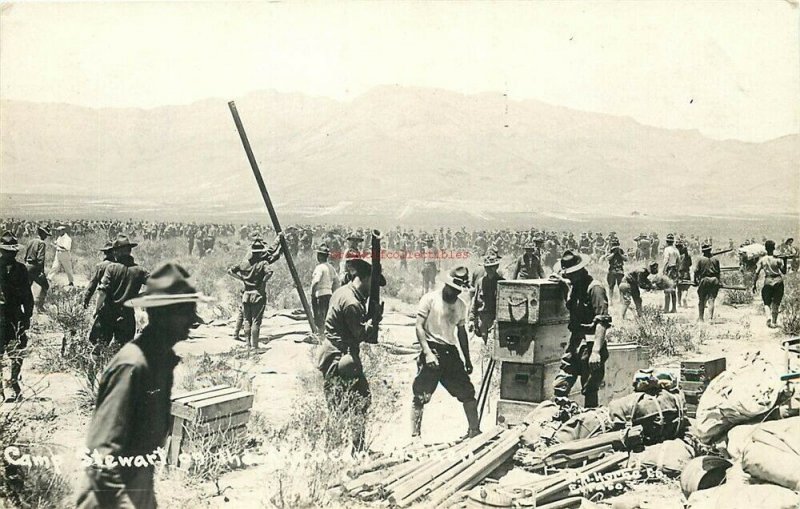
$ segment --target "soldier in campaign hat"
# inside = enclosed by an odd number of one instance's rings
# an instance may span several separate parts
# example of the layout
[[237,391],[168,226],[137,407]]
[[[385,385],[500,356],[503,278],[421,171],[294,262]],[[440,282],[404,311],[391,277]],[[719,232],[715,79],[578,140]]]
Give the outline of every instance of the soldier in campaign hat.
[[173,371],[180,360],[173,350],[174,344],[187,338],[190,328],[197,322],[196,305],[211,300],[196,290],[188,280],[190,274],[182,267],[171,262],[158,267],[147,280],[145,291],[124,302],[125,308],[140,307],[146,310],[148,317],[147,324],[137,337],[122,347],[105,368],[99,383],[96,403],[88,433],[86,447],[95,457],[116,459],[93,464],[87,468],[85,484],[79,491],[77,505],[78,509],[95,509],[117,507],[156,508],[153,465],[125,464],[117,458],[132,458],[138,455],[158,457],[171,426],[171,391],[173,383]]
[[523,246],[523,254],[517,258],[511,267],[511,271],[509,275],[510,279],[539,279],[544,277],[544,271],[542,266],[540,249],[543,239],[538,234],[533,239]]
[[[100,284],[107,268],[109,264],[114,263],[113,250],[113,242],[107,241],[103,247],[98,250],[102,253],[103,259],[95,265],[92,277],[83,295],[83,307],[88,308],[91,299],[97,288]],[[104,324],[102,320],[94,320],[89,335],[90,342],[96,343],[104,336],[104,325],[108,328],[107,324]]]
[[704,242],[701,247],[702,255],[698,260],[694,272],[694,281],[697,286],[698,302],[698,321],[705,321],[705,311],[707,306],[709,312],[709,316],[713,321],[715,309],[715,301],[721,285],[721,272],[719,260],[712,256],[712,247],[710,243]]
[[47,292],[50,286],[44,269],[47,246],[45,240],[52,235],[47,226],[39,225],[36,228],[38,237],[30,240],[27,244],[24,259],[31,284],[36,283],[40,289],[36,304],[37,310],[42,311]]
[[[418,371],[412,385],[413,400],[412,417],[412,437],[420,437],[423,409],[440,383],[448,392],[462,403],[468,425],[467,436],[472,437],[480,433],[475,389],[469,377],[473,370],[465,324],[466,312],[466,304],[459,298],[459,294],[469,290],[469,270],[465,267],[454,267],[445,278],[443,287],[426,293],[420,301],[417,313],[416,326],[416,335],[422,351],[417,361]],[[464,360],[459,356],[459,346]]]
[[98,298],[94,316],[93,331],[96,331],[96,339],[98,347],[109,344],[113,339],[119,343],[124,344],[132,340],[136,332],[136,322],[133,309],[122,304],[138,294],[150,274],[146,269],[136,264],[132,255],[132,249],[139,244],[130,241],[127,235],[119,234],[112,244],[111,251],[115,260],[106,266],[100,282],[97,287]]
[[498,268],[500,264],[500,259],[495,253],[489,253],[483,260],[484,273],[479,277],[473,280],[474,289],[470,309],[470,322],[477,335],[487,342],[490,329],[493,325],[496,318],[496,304],[497,282],[504,278],[498,273]]
[[576,381],[581,379],[581,391],[585,399],[585,408],[598,407],[598,392],[604,376],[605,364],[608,357],[606,342],[606,331],[611,325],[611,317],[608,311],[608,298],[604,286],[590,276],[586,268],[589,257],[566,250],[562,256],[551,277],[562,284],[570,317],[568,327],[571,334],[554,386],[555,396],[568,397]]
[[311,286],[310,291],[315,324],[319,332],[324,332],[324,325],[331,297],[334,291],[340,286],[339,277],[334,267],[329,261],[330,250],[326,243],[322,243],[316,249],[317,265],[312,274]]
[[[6,231],[0,238],[0,362],[4,353],[9,357],[11,364],[10,382],[14,395],[9,397],[6,401],[17,401],[21,394],[20,377],[24,353],[27,347],[27,332],[33,312],[34,303],[26,266],[15,259],[21,247],[12,233]],[[5,380],[2,373],[2,361],[0,364],[0,399],[5,398],[4,387]]]
[[663,274],[673,283],[664,290],[664,313],[676,313],[677,300],[676,287],[679,276],[679,271],[678,266],[680,253],[675,245],[675,234],[669,233],[666,237],[666,245],[663,251],[663,257],[662,268]]
[[[352,441],[354,450],[361,451],[367,449],[366,436],[366,425],[367,413],[371,403],[371,395],[368,381],[364,373],[360,355],[360,346],[362,342],[376,343],[379,330],[380,316],[367,316],[367,302],[370,295],[372,279],[372,268],[370,259],[351,259],[346,266],[350,274],[348,282],[332,293],[324,326],[324,336],[316,354],[317,367],[323,375],[325,396],[330,410],[336,414],[345,414],[355,411],[357,415]],[[385,286],[386,281],[382,274],[378,285]]]

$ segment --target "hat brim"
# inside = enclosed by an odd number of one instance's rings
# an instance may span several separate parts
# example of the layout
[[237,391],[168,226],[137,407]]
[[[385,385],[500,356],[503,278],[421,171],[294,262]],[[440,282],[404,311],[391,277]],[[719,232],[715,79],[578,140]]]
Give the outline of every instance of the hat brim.
[[576,272],[584,268],[588,265],[589,261],[588,257],[584,257],[579,255],[574,255],[579,257],[580,259],[579,263],[566,269],[562,269],[560,261],[556,263],[553,269],[555,273],[560,273],[565,275]]
[[470,289],[469,284],[461,285],[457,283],[449,276],[445,276],[444,281],[443,279],[444,284],[453,288],[460,291],[469,291]]
[[125,307],[137,307],[141,308],[169,306],[170,305],[188,303],[210,303],[216,300],[201,293],[181,294],[148,294],[144,293],[123,303]]
[[485,267],[498,266],[500,265],[500,261],[499,260],[495,260],[495,261],[488,262],[484,261],[483,266]]
[[0,250],[2,250],[12,252],[16,252],[20,251],[23,247],[19,244],[15,244],[17,245],[0,245]]
[[108,252],[114,249],[112,248],[114,247],[103,247],[99,249],[98,250],[98,251],[103,252]]
[[124,248],[128,247],[133,248],[138,246],[138,243],[127,243],[125,244],[116,246],[112,246],[112,249],[117,249]]

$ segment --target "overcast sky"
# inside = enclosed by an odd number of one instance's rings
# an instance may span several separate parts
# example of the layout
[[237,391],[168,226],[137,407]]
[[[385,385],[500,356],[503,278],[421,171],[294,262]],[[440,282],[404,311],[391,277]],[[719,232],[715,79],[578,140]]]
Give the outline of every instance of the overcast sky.
[[713,137],[760,141],[800,131],[800,9],[787,0],[761,0],[753,2],[720,1],[662,2],[459,2],[425,3],[358,2],[280,3],[117,3],[4,5],[0,26],[0,94],[4,99],[61,102],[92,106],[154,106],[187,103],[211,97],[230,99],[261,88],[304,93],[348,100],[377,85],[394,84],[444,88],[466,93],[490,91],[508,92],[512,98],[532,98],[577,109],[631,116],[642,123],[673,128],[693,128]]

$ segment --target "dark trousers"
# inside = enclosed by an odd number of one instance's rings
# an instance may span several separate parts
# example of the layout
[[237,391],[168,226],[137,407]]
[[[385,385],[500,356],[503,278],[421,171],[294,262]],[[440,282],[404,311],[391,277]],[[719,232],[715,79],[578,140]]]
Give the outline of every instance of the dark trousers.
[[366,451],[366,422],[368,410],[371,405],[371,394],[369,384],[362,371],[355,377],[344,377],[338,373],[338,358],[333,358],[328,368],[324,374],[324,390],[329,411],[342,418],[352,419],[353,437],[352,435],[353,446],[356,451]]
[[318,332],[323,332],[331,295],[326,295],[322,296],[312,297],[312,305],[314,317],[314,322]]
[[23,360],[27,346],[27,335],[25,330],[21,321],[0,315],[0,389],[2,389],[4,381],[2,371],[2,358],[3,354],[7,355],[10,361],[11,366],[10,379],[11,388],[16,394],[20,393],[21,389],[19,381]]
[[620,272],[613,272],[609,271],[607,275],[607,281],[611,296],[613,296],[615,287],[619,287],[622,282],[624,278],[624,273]]
[[47,293],[50,287],[43,266],[30,264],[26,264],[29,280],[31,284],[35,283],[41,288],[37,301],[37,307],[41,310]]
[[89,339],[91,343],[107,346],[113,340],[121,344],[125,344],[133,340],[136,332],[136,323],[134,309],[117,305],[105,305],[95,316],[89,335]]
[[585,408],[592,408],[598,406],[598,392],[604,378],[605,364],[609,354],[605,344],[600,352],[601,366],[594,370],[589,364],[589,360],[593,347],[593,342],[585,342],[582,337],[573,336],[567,349],[561,360],[560,371],[556,377],[554,384],[554,395],[558,397],[568,397],[576,381],[580,378],[581,384],[581,392],[585,398]]
[[420,354],[417,361],[418,371],[412,385],[413,398],[416,405],[421,406],[429,402],[435,390],[440,383],[448,392],[452,396],[462,403],[475,401],[475,390],[456,347],[451,345],[442,345],[429,342],[431,350],[438,360],[438,367],[432,368],[426,364],[424,353]]
[[261,298],[260,302],[243,302],[242,307],[242,317],[244,330],[244,334],[247,339],[248,347],[254,348],[258,348],[261,324],[265,310],[266,300]]

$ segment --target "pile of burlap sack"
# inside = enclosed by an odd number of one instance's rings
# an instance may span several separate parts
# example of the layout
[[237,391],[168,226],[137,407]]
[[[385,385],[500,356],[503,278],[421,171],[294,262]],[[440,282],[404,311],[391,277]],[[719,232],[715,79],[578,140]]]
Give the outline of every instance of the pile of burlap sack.
[[730,468],[725,471],[722,485],[689,493],[689,509],[745,509],[756,508],[795,509],[800,507],[800,417],[796,414],[797,400],[792,401],[792,393],[780,379],[781,371],[756,353],[742,360],[739,367],[728,370],[710,382],[698,404],[697,415],[690,432],[702,444],[709,447],[720,457],[729,460]]
[[[569,403],[558,399],[540,404],[553,408],[539,426],[531,426],[522,437],[523,444],[532,449],[591,437],[634,426],[642,426],[645,449],[632,455],[642,465],[655,468],[668,477],[680,478],[689,509],[800,508],[800,418],[786,411],[792,394],[780,379],[780,370],[756,353],[712,380],[699,401],[696,418],[691,423],[685,414],[685,399],[669,374],[644,370],[637,374],[632,394],[612,401],[604,407],[593,409],[577,409]],[[641,502],[642,498],[628,497],[613,503],[612,507],[630,509],[654,507]]]

